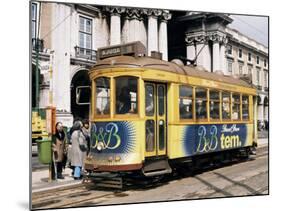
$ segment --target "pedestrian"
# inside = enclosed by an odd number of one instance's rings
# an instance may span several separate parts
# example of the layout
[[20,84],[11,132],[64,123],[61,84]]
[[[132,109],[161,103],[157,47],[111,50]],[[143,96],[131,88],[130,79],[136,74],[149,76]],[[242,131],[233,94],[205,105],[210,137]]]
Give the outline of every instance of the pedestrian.
[[87,148],[87,144],[86,137],[83,135],[82,128],[83,125],[81,121],[77,121],[75,122],[74,122],[71,138],[72,145],[71,154],[71,164],[74,168],[74,178],[75,180],[83,178],[82,177],[81,173],[83,166],[84,168],[84,159],[86,158]]
[[[53,140],[52,147],[52,148],[54,155],[54,164],[57,170],[57,178],[60,179],[64,179],[63,175],[62,174],[63,163],[62,163],[65,157],[67,152],[66,141],[66,137],[63,129],[63,125],[61,122],[57,122],[55,127],[56,129],[55,136]],[[54,178],[54,173],[52,174],[53,178]]]
[[89,124],[89,120],[85,119],[81,122],[83,123],[82,132],[86,140],[87,144],[87,155],[89,154],[90,148],[90,137]]

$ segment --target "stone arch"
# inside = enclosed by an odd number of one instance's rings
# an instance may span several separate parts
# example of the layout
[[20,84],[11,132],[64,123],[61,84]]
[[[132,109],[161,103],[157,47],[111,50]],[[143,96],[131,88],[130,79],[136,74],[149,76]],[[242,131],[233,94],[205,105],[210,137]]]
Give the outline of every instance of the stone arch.
[[77,68],[75,68],[71,73],[71,83],[70,87],[71,93],[71,112],[73,116],[74,119],[88,119],[89,117],[90,106],[88,105],[78,105],[76,102],[76,90],[77,86],[90,86],[91,84],[90,79],[88,74],[89,70],[85,68],[81,67]]
[[75,67],[71,68],[70,73],[70,79],[72,80],[75,75],[80,71],[82,70],[86,70],[89,71],[89,69],[83,66],[73,66]]

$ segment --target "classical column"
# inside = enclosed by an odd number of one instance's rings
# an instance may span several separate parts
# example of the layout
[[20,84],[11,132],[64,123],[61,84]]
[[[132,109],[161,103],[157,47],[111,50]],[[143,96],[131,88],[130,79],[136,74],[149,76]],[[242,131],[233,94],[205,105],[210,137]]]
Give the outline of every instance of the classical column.
[[224,74],[228,75],[230,73],[227,71],[226,64],[226,49],[225,47],[227,42],[227,38],[225,36],[224,38],[223,36],[222,41],[220,48],[220,70],[223,71]]
[[130,17],[126,16],[125,15],[124,22],[122,30],[121,41],[122,43],[126,43],[130,41],[128,41],[129,39],[129,18]]
[[159,51],[158,44],[158,15],[159,17],[162,13],[162,11],[161,10],[153,9],[146,9],[148,10],[144,10],[144,14],[148,15],[148,45],[147,50],[148,48],[148,53],[149,57],[151,55],[151,51]]
[[139,19],[138,21],[135,17],[134,19],[131,19],[129,25],[130,26],[129,29],[129,42],[138,41],[139,39]]
[[213,72],[220,70],[220,48],[219,43],[218,41],[214,41],[213,44],[213,56],[212,54],[213,58],[212,58],[213,60]]
[[186,52],[187,56],[186,56],[188,60],[191,60],[189,61],[187,61],[187,65],[191,64],[193,62],[190,61],[195,61],[194,60],[196,56],[195,47],[195,37],[191,36],[187,36],[189,35],[187,33],[185,38],[186,46]]
[[139,33],[140,31],[139,35],[140,37],[139,39],[146,48],[147,48],[147,31],[144,20],[145,19],[141,18],[139,20]]
[[264,120],[268,121],[268,105],[264,105]]
[[139,41],[140,33],[140,20],[139,22],[140,16],[139,9],[129,9],[127,13],[128,13],[129,17],[129,42],[138,41]]
[[160,18],[159,33],[159,38],[158,36],[159,44],[159,51],[163,54],[162,59],[167,61],[168,59],[168,46],[167,29],[167,22],[170,18],[171,20],[171,14],[167,11],[165,10],[162,15],[161,20]]
[[122,43],[121,42],[121,15],[124,11],[125,13],[125,8],[117,7],[105,7],[105,10],[110,13],[111,17],[110,18],[110,45],[114,45]]
[[121,38],[121,31],[120,27],[121,29],[120,18],[120,14],[114,13],[111,14],[110,32],[110,45],[113,45],[120,44]]
[[207,71],[211,71],[211,56],[209,47],[208,42],[205,35],[197,35],[196,37],[195,35],[195,40],[196,46],[195,50],[197,58],[196,63],[199,67],[200,66],[204,67]]
[[261,105],[258,105],[258,120],[262,122],[264,121],[264,108],[263,104],[259,104]]
[[158,33],[157,17],[155,16],[149,16],[148,19],[148,53],[149,57],[151,55],[151,51],[158,51]]
[[159,52],[163,53],[162,54],[162,59],[167,61],[167,21],[165,20],[161,20],[159,28],[159,38],[158,36],[159,44]]

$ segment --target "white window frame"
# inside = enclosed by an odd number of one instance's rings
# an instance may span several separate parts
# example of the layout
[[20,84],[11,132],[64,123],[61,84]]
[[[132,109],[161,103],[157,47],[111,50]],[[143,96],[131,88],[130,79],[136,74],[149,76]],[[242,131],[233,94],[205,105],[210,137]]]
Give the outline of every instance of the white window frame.
[[244,74],[243,69],[243,65],[241,64],[238,65],[239,69],[239,75],[240,75]]
[[[94,23],[93,19],[84,15],[79,15],[78,18],[78,44],[79,48],[80,48],[87,50],[91,50],[92,52],[93,48],[93,21]],[[90,32],[85,31],[81,31],[80,28],[80,18],[82,18],[86,20],[90,20],[91,24],[91,27]],[[83,46],[80,45],[80,38],[81,34],[85,34],[90,35],[90,48],[87,48],[86,39],[83,40]]]
[[252,62],[252,56],[251,52],[248,52],[248,62]]
[[[38,6],[40,6],[36,3],[31,3],[31,26],[33,29],[33,23],[35,23],[34,36],[33,35],[33,30],[31,30],[31,38],[34,39],[32,38],[36,38],[38,37],[37,32],[37,28],[38,28],[37,26],[38,20],[37,16],[38,12]],[[35,17],[33,17],[33,5],[35,8]]]
[[260,57],[258,56],[256,56],[256,64],[259,65],[260,63]]
[[[243,57],[243,51],[240,47],[240,49],[238,49],[238,58],[242,59]],[[241,57],[240,54],[240,50],[241,52]]]
[[[232,73],[233,71],[233,61],[229,60],[227,62],[227,68],[228,72]],[[231,64],[231,70],[230,70],[229,66],[230,67]]]
[[[227,48],[227,53],[228,55],[232,55],[232,51],[233,51],[232,45],[228,45]],[[230,50],[230,54],[229,52]]]
[[267,67],[267,59],[264,59],[264,67]]

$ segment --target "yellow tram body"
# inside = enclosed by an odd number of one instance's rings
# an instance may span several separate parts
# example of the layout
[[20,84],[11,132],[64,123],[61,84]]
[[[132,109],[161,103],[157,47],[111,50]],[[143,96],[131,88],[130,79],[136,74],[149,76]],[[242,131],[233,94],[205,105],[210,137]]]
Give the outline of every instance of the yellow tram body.
[[[147,57],[117,56],[98,61],[90,72],[90,78],[92,82],[91,111],[91,152],[85,162],[85,169],[95,171],[109,171],[118,172],[144,169],[147,160],[163,160],[167,163],[174,160],[205,154],[242,148],[248,148],[256,145],[257,139],[255,122],[256,118],[255,106],[256,102],[256,89],[244,81],[220,74],[208,72],[192,66],[183,66],[173,63]],[[117,106],[119,98],[117,91],[123,90],[122,84],[128,84],[127,88],[134,87],[130,93],[132,107],[136,112],[117,114]],[[151,99],[153,110],[148,112],[148,99]],[[203,117],[199,117],[198,108],[202,109]],[[212,114],[216,107],[216,114]],[[103,108],[105,112],[99,113]],[[227,118],[223,117],[225,111]],[[103,93],[103,97],[97,97]],[[190,96],[184,95],[188,92]],[[182,113],[187,114],[186,118]],[[149,170],[154,170],[152,166]],[[101,109],[96,108],[100,105]]]

